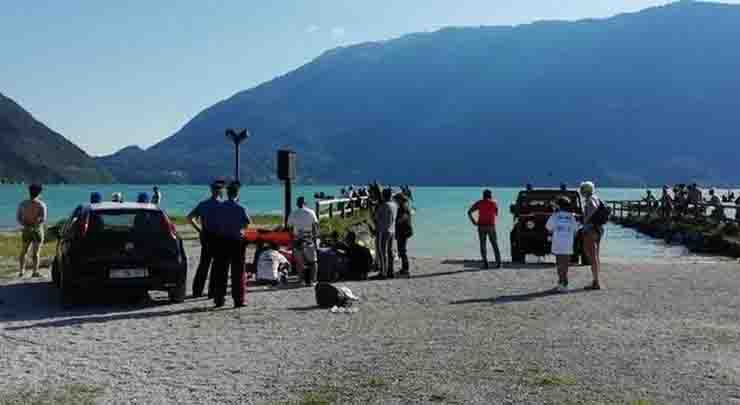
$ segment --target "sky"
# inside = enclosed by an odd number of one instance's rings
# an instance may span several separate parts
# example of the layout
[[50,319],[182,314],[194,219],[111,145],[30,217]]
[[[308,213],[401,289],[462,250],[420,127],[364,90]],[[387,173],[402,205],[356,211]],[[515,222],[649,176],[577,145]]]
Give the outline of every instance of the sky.
[[545,19],[563,19],[598,18],[664,4],[666,0],[278,0],[163,1],[37,0],[31,2],[3,0],[0,15],[0,92],[13,99],[51,128],[65,136],[92,155],[110,154],[130,144],[148,147],[173,134],[203,109],[237,93],[295,69],[330,49],[343,45],[394,38],[407,33],[434,30],[447,26],[513,25]]

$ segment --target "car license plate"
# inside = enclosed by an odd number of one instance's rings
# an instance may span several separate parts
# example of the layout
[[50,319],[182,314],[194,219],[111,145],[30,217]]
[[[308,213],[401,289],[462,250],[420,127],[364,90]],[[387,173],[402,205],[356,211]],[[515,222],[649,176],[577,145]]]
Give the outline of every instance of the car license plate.
[[149,274],[148,269],[110,269],[110,279],[119,279],[140,278],[146,278]]

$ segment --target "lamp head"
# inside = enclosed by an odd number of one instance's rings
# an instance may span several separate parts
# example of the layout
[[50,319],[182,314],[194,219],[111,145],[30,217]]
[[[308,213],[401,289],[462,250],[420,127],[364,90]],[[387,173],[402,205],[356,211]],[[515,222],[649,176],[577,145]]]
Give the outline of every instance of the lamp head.
[[236,144],[239,144],[246,140],[250,135],[247,129],[236,130],[234,129],[227,129],[225,132],[226,136],[230,139]]

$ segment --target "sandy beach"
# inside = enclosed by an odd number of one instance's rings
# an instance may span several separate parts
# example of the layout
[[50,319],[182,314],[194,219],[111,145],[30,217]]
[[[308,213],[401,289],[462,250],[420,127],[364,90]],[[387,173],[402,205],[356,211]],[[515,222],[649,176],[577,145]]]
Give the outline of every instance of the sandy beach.
[[[74,397],[89,403],[122,404],[291,404],[325,403],[388,404],[427,403],[462,404],[520,403],[543,404],[587,404],[740,403],[740,298],[740,273],[737,262],[609,263],[604,266],[605,291],[551,294],[555,279],[551,263],[482,271],[470,260],[413,259],[411,279],[346,283],[362,299],[355,314],[335,314],[314,307],[313,289],[249,288],[247,308],[214,310],[210,301],[200,299],[169,306],[163,294],[152,293],[152,300],[135,303],[120,302],[110,297],[93,297],[88,304],[65,310],[58,305],[58,293],[47,282],[27,280],[4,282],[0,287],[0,405],[19,398]],[[582,287],[590,281],[589,269],[580,267],[573,270],[572,285]],[[190,241],[191,277],[200,252]]]

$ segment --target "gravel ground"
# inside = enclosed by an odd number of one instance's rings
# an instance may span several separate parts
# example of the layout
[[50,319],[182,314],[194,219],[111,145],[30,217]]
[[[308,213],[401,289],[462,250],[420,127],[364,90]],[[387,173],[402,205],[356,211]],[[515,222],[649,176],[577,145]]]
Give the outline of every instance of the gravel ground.
[[[568,294],[553,294],[554,270],[549,263],[485,271],[464,260],[414,259],[411,279],[345,283],[362,298],[355,314],[334,314],[314,308],[313,290],[304,288],[276,290],[250,286],[247,308],[214,310],[208,300],[197,299],[178,305],[167,305],[163,295],[152,293],[152,300],[132,304],[113,297],[94,297],[87,304],[70,309],[59,308],[57,291],[43,281],[21,280],[0,284],[0,402],[22,391],[75,384],[93,388],[99,403],[124,404],[358,403],[389,404],[424,403],[471,404],[525,403],[706,404],[740,404],[740,274],[737,263],[696,263],[688,262],[632,264],[615,261],[604,265],[604,281],[608,288],[598,292],[574,291]],[[574,269],[571,284],[584,287],[590,278],[587,268]],[[197,247],[190,247],[191,277],[198,253]]]

